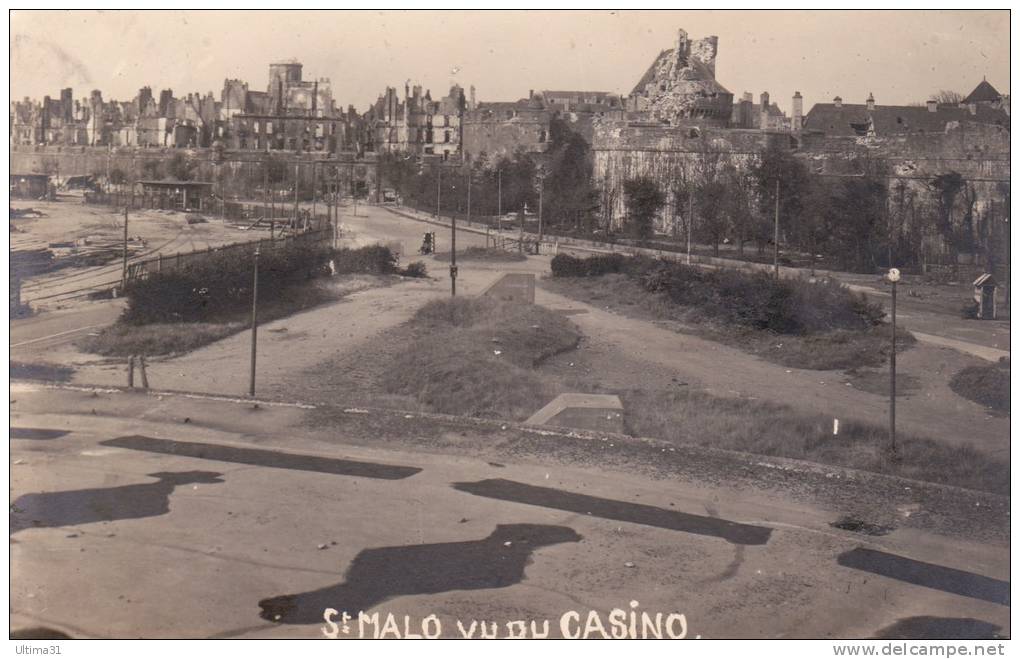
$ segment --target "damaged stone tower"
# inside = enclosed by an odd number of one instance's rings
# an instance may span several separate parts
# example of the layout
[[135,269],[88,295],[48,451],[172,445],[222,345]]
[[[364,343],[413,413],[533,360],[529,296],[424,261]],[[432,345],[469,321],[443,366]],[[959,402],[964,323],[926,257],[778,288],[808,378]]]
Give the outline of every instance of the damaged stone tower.
[[715,77],[718,37],[710,36],[697,40],[691,40],[683,29],[679,29],[674,48],[661,52],[630,94],[628,108],[632,111],[647,112],[652,120],[673,125],[688,123],[709,123],[725,127],[732,115],[733,95],[716,81]]

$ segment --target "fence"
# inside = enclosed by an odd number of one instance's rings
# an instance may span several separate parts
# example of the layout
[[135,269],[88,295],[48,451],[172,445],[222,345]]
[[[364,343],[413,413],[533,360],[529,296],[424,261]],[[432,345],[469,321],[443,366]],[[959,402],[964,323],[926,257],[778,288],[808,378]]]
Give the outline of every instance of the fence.
[[[239,201],[230,201],[209,195],[194,197],[186,208],[183,196],[166,193],[133,193],[129,191],[113,190],[111,191],[87,191],[84,196],[84,204],[109,205],[136,210],[146,209],[184,211],[189,211],[222,217],[229,220],[244,221],[254,221],[259,219],[290,222],[294,219],[294,207],[291,199],[280,198],[273,203],[258,201],[245,202]],[[311,217],[309,210],[304,208],[298,208],[298,224],[307,223]],[[315,220],[325,222],[326,215],[316,214]]]
[[252,253],[256,248],[260,250],[281,248],[293,245],[328,245],[332,243],[332,229],[321,229],[277,237],[224,245],[197,251],[164,255],[128,264],[127,282],[143,279],[153,273],[168,272],[189,267],[208,259],[213,255],[234,252]]

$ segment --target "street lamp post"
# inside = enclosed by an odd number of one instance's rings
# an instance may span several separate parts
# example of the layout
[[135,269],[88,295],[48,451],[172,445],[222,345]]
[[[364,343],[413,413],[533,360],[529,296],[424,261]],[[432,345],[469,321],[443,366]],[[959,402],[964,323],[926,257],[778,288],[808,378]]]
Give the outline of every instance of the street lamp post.
[[892,267],[888,273],[888,279],[891,284],[891,344],[890,367],[890,414],[889,423],[890,449],[894,460],[897,453],[896,436],[896,319],[897,283],[901,277],[898,269]]
[[774,269],[776,278],[778,279],[780,274],[779,265],[779,205],[780,183],[779,179],[777,177],[776,184],[775,217],[774,226]]
[[257,331],[257,299],[258,277],[258,267],[260,252],[258,246],[254,254],[253,286],[252,301],[251,324],[251,345],[250,368],[250,378],[249,395],[255,397],[256,361]]

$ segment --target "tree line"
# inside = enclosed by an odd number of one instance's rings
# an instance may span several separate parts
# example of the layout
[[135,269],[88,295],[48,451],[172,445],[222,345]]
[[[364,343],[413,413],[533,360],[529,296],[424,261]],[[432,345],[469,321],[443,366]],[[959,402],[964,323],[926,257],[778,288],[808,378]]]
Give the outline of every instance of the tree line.
[[[468,162],[423,164],[408,154],[384,154],[380,159],[381,178],[397,190],[406,204],[427,210],[463,214],[468,212],[468,180],[471,188],[471,214],[476,217],[538,210],[540,188],[546,232],[566,235],[627,237],[640,242],[670,240],[683,244],[689,232],[695,244],[710,246],[717,255],[722,244],[731,244],[742,258],[748,249],[763,254],[774,246],[777,203],[782,250],[840,269],[867,272],[892,266],[919,272],[934,264],[957,266],[960,254],[982,254],[989,269],[1002,259],[1008,237],[1010,190],[1009,182],[978,184],[953,171],[925,179],[906,179],[892,175],[884,161],[860,158],[850,163],[849,174],[835,175],[813,172],[789,150],[773,143],[752,157],[743,159],[707,146],[696,157],[666,175],[628,177],[619,188],[594,178],[590,145],[568,123],[555,118],[550,127],[550,146],[544,154],[518,152],[494,158],[483,153]],[[621,219],[613,216],[617,205],[626,211]]]

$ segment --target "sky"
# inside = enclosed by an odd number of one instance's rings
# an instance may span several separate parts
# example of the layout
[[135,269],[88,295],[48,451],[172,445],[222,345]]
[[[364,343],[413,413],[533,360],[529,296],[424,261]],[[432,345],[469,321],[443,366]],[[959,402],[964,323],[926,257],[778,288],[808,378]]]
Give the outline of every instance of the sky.
[[255,91],[267,88],[269,61],[295,58],[304,64],[304,79],[330,78],[337,105],[365,111],[387,85],[401,89],[406,81],[431,89],[433,98],[444,96],[452,83],[476,87],[478,101],[517,100],[532,90],[584,90],[628,93],[661,50],[671,48],[678,28],[684,28],[692,39],[718,35],[717,80],[735,95],[767,91],[786,113],[795,90],[803,93],[805,109],[839,95],[848,103],[862,103],[871,92],[879,104],[922,102],[941,89],[969,93],[984,77],[1002,93],[1009,93],[1009,11],[993,11],[623,11],[279,11],[14,11],[10,23],[11,99],[58,97],[60,88],[73,87],[75,99],[99,88],[105,99],[132,100],[140,87],[172,88],[177,96],[193,92],[220,94],[225,77],[246,80]]

